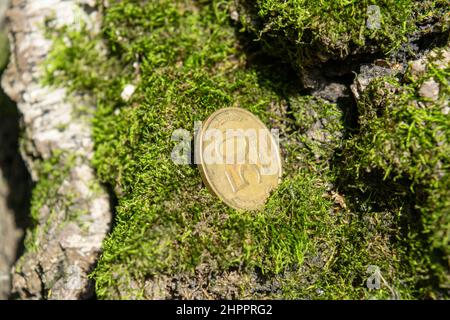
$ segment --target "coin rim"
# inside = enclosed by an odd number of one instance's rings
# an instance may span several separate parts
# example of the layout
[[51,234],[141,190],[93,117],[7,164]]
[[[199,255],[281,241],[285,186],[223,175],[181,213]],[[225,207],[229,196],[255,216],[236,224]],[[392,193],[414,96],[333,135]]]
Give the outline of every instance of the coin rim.
[[202,125],[200,130],[196,133],[196,137],[195,158],[198,162],[197,165],[199,169],[202,179],[206,187],[223,202],[234,209],[239,210],[253,211],[259,209],[263,206],[251,209],[238,207],[228,201],[218,190],[213,184],[209,178],[207,174],[205,166],[207,166],[203,164],[203,154],[202,150],[203,136],[204,132],[209,126],[213,119],[218,115],[224,112],[233,111],[242,112],[246,114],[261,125],[262,127],[270,133],[270,138],[272,143],[277,149],[277,156],[279,168],[278,183],[280,185],[282,174],[282,160],[279,146],[277,145],[275,140],[267,126],[255,115],[251,112],[243,108],[233,107],[228,107],[217,110],[210,115],[205,121]]

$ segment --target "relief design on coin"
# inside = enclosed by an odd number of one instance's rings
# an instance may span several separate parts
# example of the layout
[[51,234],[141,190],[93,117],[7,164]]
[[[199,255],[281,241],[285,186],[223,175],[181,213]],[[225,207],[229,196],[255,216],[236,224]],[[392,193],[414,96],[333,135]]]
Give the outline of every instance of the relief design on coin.
[[213,113],[205,122],[201,128],[196,134],[196,143],[195,156],[203,181],[210,191],[231,207],[240,210],[254,210],[262,208],[271,192],[275,189],[280,181],[282,173],[281,159],[278,142],[267,128],[257,117],[247,110],[239,108],[224,108]]

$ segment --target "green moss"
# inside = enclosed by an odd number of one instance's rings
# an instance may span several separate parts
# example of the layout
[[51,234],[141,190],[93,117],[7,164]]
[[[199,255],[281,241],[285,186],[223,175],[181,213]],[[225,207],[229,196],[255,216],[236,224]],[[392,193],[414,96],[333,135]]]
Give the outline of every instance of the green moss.
[[[246,30],[255,34],[257,40],[261,41],[267,52],[291,62],[295,67],[302,67],[330,59],[342,59],[354,54],[368,54],[378,52],[387,53],[398,48],[418,33],[429,34],[433,29],[430,25],[434,24],[442,30],[448,28],[448,3],[444,0],[433,1],[397,0],[364,1],[356,0],[328,0],[318,3],[314,1],[298,0],[281,1],[275,0],[263,0],[253,1],[239,0],[236,8],[240,15],[240,21]],[[377,20],[378,13],[373,14],[368,7],[375,5],[379,8],[379,26],[372,27],[370,21]],[[424,29],[419,29],[419,25],[425,25]]]
[[[257,70],[244,68],[245,55],[238,51],[233,28],[227,24],[227,10],[215,4],[191,8],[168,2],[156,2],[142,6],[125,3],[111,8],[105,19],[105,26],[116,50],[122,50],[123,59],[139,56],[141,77],[137,90],[131,102],[119,108],[120,114],[116,116],[117,104],[101,105],[96,122],[96,164],[101,177],[121,189],[115,231],[105,243],[104,253],[95,273],[98,296],[106,297],[110,296],[118,275],[113,271],[118,269],[141,283],[147,278],[159,274],[174,275],[185,272],[193,273],[196,267],[203,264],[214,266],[213,272],[218,273],[234,268],[249,270],[257,267],[265,273],[279,273],[289,265],[301,264],[308,242],[303,226],[308,210],[322,216],[327,213],[329,203],[321,198],[323,191],[307,180],[296,178],[297,184],[287,180],[281,193],[277,193],[261,213],[235,212],[221,203],[204,188],[197,169],[189,166],[177,166],[171,161],[170,154],[174,144],[171,140],[172,131],[178,128],[191,129],[195,120],[203,120],[217,108],[232,106],[247,108],[267,122],[267,106],[272,103],[279,104],[281,99],[274,92],[268,80],[261,84]],[[132,40],[119,40],[124,28],[136,31],[129,36]],[[297,193],[301,195],[297,200],[292,195]],[[292,204],[280,206],[280,201]],[[104,162],[106,155],[111,161]],[[118,86],[116,96],[122,89]],[[149,20],[147,12],[152,12]]]
[[[38,233],[45,234],[53,221],[52,218],[56,206],[61,200],[58,196],[60,187],[69,173],[70,168],[73,166],[74,156],[66,154],[62,151],[58,151],[49,159],[38,163],[36,170],[39,179],[33,189],[32,193],[30,211],[31,224],[25,239],[25,246],[28,251],[34,251],[39,247],[38,238]],[[48,213],[43,216],[40,211],[45,207],[48,209]],[[68,195],[64,195],[61,199],[68,201]]]
[[[113,187],[118,199],[114,229],[104,243],[103,253],[92,276],[96,281],[96,291],[99,298],[147,298],[148,285],[163,281],[168,297],[327,298],[400,298],[434,297],[429,285],[435,263],[419,231],[423,223],[416,221],[415,195],[405,183],[400,191],[392,175],[388,177],[382,190],[375,190],[379,176],[360,181],[354,165],[372,163],[373,168],[383,170],[389,167],[369,159],[378,130],[384,121],[370,122],[363,112],[370,98],[361,105],[361,134],[347,141],[344,132],[344,114],[338,105],[298,94],[294,83],[279,71],[280,64],[253,64],[228,16],[233,7],[231,2],[204,1],[200,2],[159,0],[148,2],[124,1],[112,3],[105,11],[103,35],[109,51],[100,54],[89,52],[102,45],[100,36],[91,36],[86,28],[78,31],[63,30],[55,36],[55,48],[47,70],[49,83],[68,84],[69,88],[93,93],[99,102],[93,126],[96,149],[94,162],[100,179]],[[202,121],[217,109],[231,106],[246,108],[258,116],[270,127],[280,128],[285,172],[282,183],[259,212],[238,212],[227,207],[206,190],[196,167],[173,164],[170,155],[175,143],[170,139],[174,130],[180,128],[192,130],[194,121]],[[366,285],[368,265],[377,265],[384,280],[379,290],[369,290]],[[125,84],[133,84],[137,89],[129,101],[123,101],[120,96]],[[332,13],[325,5],[314,10],[317,21],[323,12]],[[356,4],[351,3],[342,13],[350,15]],[[342,147],[347,158],[341,159],[334,157]],[[208,295],[194,291],[197,286],[204,288]],[[67,44],[59,40],[64,34],[70,38]],[[391,138],[404,136],[402,131],[393,133]],[[215,284],[225,283],[225,289],[217,290]],[[238,280],[230,281],[230,274],[238,274]],[[399,9],[407,2],[401,1],[394,7]],[[394,35],[402,30],[390,30]]]
[[[47,37],[53,41],[53,46],[44,66],[44,76],[42,80],[42,85],[63,85],[68,89],[74,91],[74,90],[95,91],[96,94],[100,94],[107,89],[101,86],[106,84],[117,67],[117,63],[115,59],[105,59],[105,49],[102,44],[100,35],[95,35],[90,32],[85,24],[81,22],[77,30],[70,29],[66,26],[56,29],[52,27],[53,19],[48,19],[45,30]],[[80,112],[87,111],[84,106],[79,106],[75,111]],[[69,63],[72,61],[77,61],[77,63]]]
[[[415,267],[422,269],[416,273],[434,270],[438,285],[443,289],[447,289],[450,283],[448,265],[449,258],[450,216],[449,188],[450,184],[449,170],[450,166],[450,131],[448,111],[450,66],[437,66],[433,60],[427,64],[427,72],[417,77],[407,73],[403,81],[393,77],[375,79],[365,91],[358,106],[360,114],[360,133],[346,143],[344,154],[347,160],[349,173],[364,183],[369,173],[380,172],[382,178],[374,188],[390,188],[399,193],[408,194],[415,206],[413,209],[419,211],[419,221],[414,221],[411,213],[403,212],[411,217],[409,225],[415,225],[408,236],[422,239],[419,244],[417,240],[411,239],[410,247],[415,244],[421,247],[423,264]],[[436,101],[420,96],[420,89],[425,82],[431,80],[439,84],[439,95]],[[435,61],[439,61],[439,55],[436,56]]]
[[2,72],[7,64],[9,56],[9,45],[7,36],[5,32],[1,30],[0,31],[0,75]]

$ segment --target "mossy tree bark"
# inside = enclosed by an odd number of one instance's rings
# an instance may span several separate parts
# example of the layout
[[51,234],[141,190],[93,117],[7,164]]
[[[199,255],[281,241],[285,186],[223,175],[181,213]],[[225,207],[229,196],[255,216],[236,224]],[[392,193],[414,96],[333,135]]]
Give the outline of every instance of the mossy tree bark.
[[39,298],[72,299],[89,297],[93,293],[92,284],[88,276],[99,254],[102,241],[108,231],[111,217],[108,193],[97,181],[91,164],[93,145],[91,134],[91,114],[95,106],[88,96],[76,95],[69,96],[64,88],[49,88],[43,85],[43,63],[53,43],[45,35],[45,27],[52,18],[57,25],[70,25],[75,28],[81,23],[88,24],[93,31],[98,26],[99,14],[92,9],[93,1],[86,0],[74,1],[50,0],[45,1],[13,0],[8,15],[12,50],[11,60],[2,80],[2,86],[10,97],[16,102],[23,120],[23,136],[21,151],[35,183],[31,208],[31,213],[34,226],[28,232],[25,242],[25,253],[17,263],[13,271],[13,294],[21,298]]

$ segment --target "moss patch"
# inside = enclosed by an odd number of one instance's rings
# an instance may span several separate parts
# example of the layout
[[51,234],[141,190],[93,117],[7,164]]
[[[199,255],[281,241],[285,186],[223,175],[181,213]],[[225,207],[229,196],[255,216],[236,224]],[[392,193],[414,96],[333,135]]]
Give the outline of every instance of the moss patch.
[[[282,193],[276,193],[263,211],[258,213],[240,213],[228,208],[205,190],[196,167],[175,165],[169,157],[174,144],[171,140],[172,131],[179,128],[191,129],[194,121],[203,120],[216,109],[231,106],[247,108],[268,123],[267,105],[281,105],[281,98],[274,92],[274,85],[268,80],[261,80],[260,70],[245,67],[245,55],[238,49],[233,27],[229,26],[226,7],[218,4],[187,7],[183,4],[161,2],[144,5],[121,4],[111,9],[105,19],[107,34],[125,59],[140,57],[140,79],[136,93],[127,105],[102,105],[96,122],[97,144],[96,162],[100,176],[120,188],[120,197],[117,209],[117,223],[111,236],[105,243],[105,252],[95,272],[99,295],[108,297],[113,291],[105,283],[115,283],[117,276],[113,271],[119,269],[141,283],[151,276],[161,274],[172,276],[181,273],[193,273],[198,266],[206,264],[211,267],[210,273],[220,273],[235,267],[241,271],[259,269],[264,273],[279,273],[289,265],[302,263],[304,253],[309,244],[304,227],[309,211],[321,215],[327,214],[330,202],[322,197],[323,191],[307,173],[302,173],[303,180],[296,176],[292,180],[287,180]],[[125,40],[118,40],[131,29],[135,31]],[[119,84],[115,96],[123,88]],[[104,162],[105,155],[113,161]],[[147,11],[154,19],[147,19]],[[148,34],[138,30],[149,30]]]
[[444,0],[433,1],[397,0],[367,1],[353,0],[329,0],[317,2],[304,0],[290,0],[286,1],[270,0],[247,1],[241,0],[237,2],[236,10],[239,14],[239,19],[245,29],[255,34],[257,40],[261,41],[267,52],[280,57],[290,62],[296,67],[300,68],[330,59],[343,59],[351,55],[391,52],[419,34],[428,34],[448,28],[448,3]]
[[[344,154],[349,164],[348,168],[353,176],[362,183],[372,171],[379,171],[383,178],[373,188],[392,188],[398,193],[411,194],[415,210],[418,210],[418,217],[412,217],[410,213],[402,213],[411,217],[410,226],[418,223],[420,231],[413,236],[422,238],[421,248],[424,261],[414,267],[422,269],[416,273],[424,272],[424,266],[435,272],[439,286],[448,290],[450,282],[449,276],[450,202],[449,188],[450,184],[450,159],[449,92],[450,68],[448,64],[437,63],[443,59],[444,50],[437,50],[433,58],[425,62],[427,71],[415,76],[410,70],[403,80],[392,77],[383,77],[371,82],[361,98],[359,105],[361,133],[347,141]],[[422,92],[430,82],[437,84],[438,90],[435,98],[428,97]],[[410,239],[411,244],[417,240]],[[403,236],[410,237],[413,235],[409,234]]]

